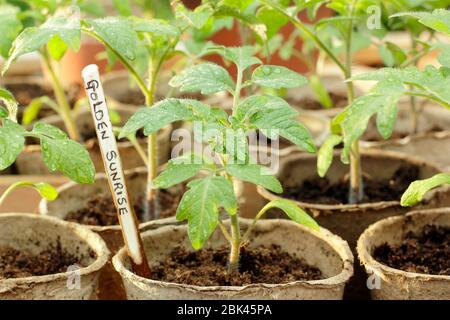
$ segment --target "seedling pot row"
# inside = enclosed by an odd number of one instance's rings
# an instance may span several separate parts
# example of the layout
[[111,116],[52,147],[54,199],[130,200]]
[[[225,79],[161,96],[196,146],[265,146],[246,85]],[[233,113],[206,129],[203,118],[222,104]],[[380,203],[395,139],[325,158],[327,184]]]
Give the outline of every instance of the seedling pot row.
[[[354,253],[356,253],[356,244],[359,237],[368,226],[384,218],[394,216],[402,216],[411,209],[400,206],[399,200],[359,204],[342,204],[334,205],[319,203],[305,202],[300,200],[292,199],[302,208],[311,213],[320,225],[346,240]],[[419,170],[419,179],[429,178],[441,171],[437,166],[420,159],[398,153],[381,150],[367,150],[361,153],[364,174],[376,180],[390,179],[399,167],[403,165],[410,165],[417,166]],[[303,154],[296,154],[284,159],[281,164],[278,177],[285,187],[299,185],[310,179],[319,178],[316,172],[317,159],[315,155]],[[355,275],[350,281],[347,294],[349,298],[360,298],[369,296],[369,292],[365,284],[365,274],[362,268],[356,262],[355,267]],[[429,193],[424,200],[421,208],[435,208],[448,206],[448,187],[440,187]],[[340,152],[335,152],[333,162],[326,176],[332,183],[341,180],[347,173],[348,167],[340,161]],[[277,195],[261,187],[257,187],[260,195],[268,201],[284,197],[281,195]]]

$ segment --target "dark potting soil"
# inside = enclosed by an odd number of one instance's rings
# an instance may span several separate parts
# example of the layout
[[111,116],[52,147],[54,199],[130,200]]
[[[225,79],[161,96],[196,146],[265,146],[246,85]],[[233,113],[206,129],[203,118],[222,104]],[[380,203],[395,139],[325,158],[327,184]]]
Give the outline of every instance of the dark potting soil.
[[[306,99],[300,99],[288,98],[286,99],[289,104],[293,106],[297,106],[305,110],[322,110],[326,108],[318,101],[313,99],[304,98]],[[347,106],[347,100],[346,96],[330,92],[329,94],[331,99],[333,103],[333,107],[338,108],[343,108]]]
[[[67,221],[75,222],[86,225],[99,226],[111,226],[119,224],[115,207],[111,195],[105,195],[95,195],[88,200],[85,208],[68,213],[65,219]],[[160,190],[159,195],[159,199],[161,207],[160,217],[165,218],[175,216],[177,207],[181,199],[182,194],[172,194],[165,190]],[[142,222],[143,218],[144,210],[143,200],[141,199],[133,204],[133,206],[139,222]]]
[[241,253],[239,271],[229,274],[227,272],[227,265],[229,253],[228,248],[212,249],[203,249],[199,251],[189,252],[182,248],[175,248],[169,257],[158,265],[152,268],[153,273],[152,279],[161,281],[179,283],[202,286],[240,286],[258,283],[275,284],[279,284],[302,280],[317,280],[322,279],[322,274],[320,270],[312,266],[307,265],[303,260],[299,258],[282,251],[279,246],[273,245],[269,247],[259,247],[254,249],[242,248]]
[[406,235],[404,240],[398,245],[390,245],[386,243],[378,247],[374,251],[374,258],[378,261],[393,268],[409,272],[422,273],[434,275],[450,275],[450,227],[439,227],[431,225],[426,225],[421,234],[415,234],[410,232]]
[[[0,250],[0,279],[5,278],[15,278],[46,275],[67,272],[68,267],[76,264],[81,265],[79,257],[68,253],[62,249],[59,238],[56,243],[48,246],[47,248],[36,255],[26,251],[21,251],[11,248],[5,248]],[[93,257],[94,253],[89,254]]]
[[[284,188],[284,195],[289,198],[299,201],[326,204],[348,204],[348,199],[349,183],[348,178],[344,178],[337,183],[333,184],[326,178],[317,178],[304,181],[301,185]],[[377,180],[364,176],[364,196],[363,203],[367,203],[385,201],[392,201],[399,200],[410,184],[412,182],[419,179],[419,167],[411,165],[404,165],[398,168],[390,180]]]

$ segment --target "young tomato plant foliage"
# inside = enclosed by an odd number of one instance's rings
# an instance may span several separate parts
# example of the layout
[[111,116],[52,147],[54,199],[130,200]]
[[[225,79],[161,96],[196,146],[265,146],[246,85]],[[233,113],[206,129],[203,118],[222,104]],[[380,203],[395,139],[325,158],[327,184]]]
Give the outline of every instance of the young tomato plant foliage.
[[78,183],[91,183],[94,181],[95,169],[87,151],[82,145],[77,142],[72,140],[61,130],[51,125],[43,123],[36,123],[31,131],[24,128],[16,122],[17,103],[10,92],[4,89],[0,89],[0,96],[8,107],[8,110],[0,108],[0,170],[3,170],[12,165],[25,147],[25,142],[26,138],[37,139],[40,141],[43,159],[46,165],[51,172],[58,171],[62,173]]
[[[295,119],[298,114],[287,102],[278,97],[263,95],[256,95],[241,99],[241,89],[251,85],[278,88],[306,85],[306,78],[284,67],[264,65],[256,58],[252,47],[214,47],[213,51],[220,54],[223,58],[235,64],[237,70],[237,82],[234,81],[224,68],[212,63],[202,63],[191,66],[172,78],[170,84],[185,92],[200,92],[205,95],[227,90],[233,97],[232,115],[228,116],[224,111],[191,99],[166,99],[157,103],[150,108],[142,109],[132,116],[123,128],[120,136],[127,136],[143,128],[146,135],[150,135],[169,123],[181,120],[193,122],[197,126],[214,130],[214,135],[205,134],[200,136],[204,143],[208,143],[218,156],[220,161],[214,161],[202,154],[189,153],[169,161],[167,168],[153,182],[154,188],[166,188],[190,179],[187,185],[188,189],[183,196],[177,211],[177,220],[188,220],[188,234],[194,249],[201,249],[215,229],[219,226],[230,245],[229,271],[235,271],[238,265],[240,249],[250,234],[251,227],[246,236],[242,236],[239,226],[238,206],[234,188],[234,180],[241,180],[262,186],[276,193],[282,192],[282,186],[275,176],[271,175],[266,168],[248,161],[248,142],[246,134],[251,130],[259,130],[271,138],[275,138],[277,134],[291,141],[304,150],[315,153],[316,148],[307,129]],[[276,207],[284,211],[292,219],[313,228],[318,228],[314,220],[292,202],[285,200],[277,200],[270,203],[256,216],[255,223],[269,208]],[[250,79],[243,83],[243,73],[256,65],[261,65],[254,69]],[[227,213],[230,220],[230,231],[222,221],[221,208]],[[197,177],[202,170],[206,176]]]

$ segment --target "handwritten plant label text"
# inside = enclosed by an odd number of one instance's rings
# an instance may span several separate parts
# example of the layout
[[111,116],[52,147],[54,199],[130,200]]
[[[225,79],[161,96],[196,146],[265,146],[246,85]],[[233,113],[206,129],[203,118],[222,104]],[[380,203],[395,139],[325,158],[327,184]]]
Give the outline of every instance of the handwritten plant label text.
[[130,202],[117,144],[113,131],[103,90],[100,79],[97,65],[89,65],[82,70],[82,76],[84,80],[86,93],[88,97],[103,160],[114,202],[117,209],[119,220],[122,230],[128,253],[134,264],[139,265],[146,263],[143,254],[136,218]]

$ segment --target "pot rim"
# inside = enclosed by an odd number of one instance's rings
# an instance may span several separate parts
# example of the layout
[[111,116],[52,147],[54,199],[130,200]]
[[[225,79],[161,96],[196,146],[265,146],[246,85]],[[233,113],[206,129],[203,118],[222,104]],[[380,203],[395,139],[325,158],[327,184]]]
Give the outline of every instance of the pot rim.
[[[352,204],[338,204],[334,205],[297,201],[299,200],[290,199],[303,208],[315,210],[349,212],[360,213],[370,209],[371,210],[381,210],[389,207],[400,206],[400,200],[374,202],[370,203]],[[428,161],[415,157],[409,155],[391,151],[375,149],[365,149],[361,151],[361,156],[380,158],[393,158],[397,160],[402,160],[418,166],[426,166],[442,173],[442,169],[437,165]],[[297,153],[289,156],[281,160],[279,171],[291,163],[300,160],[309,160],[314,158],[317,159],[317,154]],[[267,200],[280,199],[284,199],[281,195],[277,195],[260,186],[257,186],[257,190],[260,195]],[[442,190],[449,187],[442,186],[435,189],[432,193]],[[340,154],[340,150],[334,150],[334,157],[338,157]]]
[[[79,269],[79,275],[82,276],[101,270],[108,261],[109,260],[110,252],[102,238],[99,235],[85,227],[75,223],[66,221],[53,217],[30,213],[5,213],[0,215],[0,221],[4,218],[18,217],[33,220],[41,219],[60,226],[63,228],[70,229],[76,233],[95,253],[97,256],[95,260],[87,266]],[[50,274],[46,275],[4,279],[0,280],[0,285],[3,286],[10,284],[15,286],[23,284],[37,283],[41,283],[58,280],[67,279],[71,272],[59,272],[61,273]],[[94,240],[97,244],[93,243]]]
[[450,275],[436,275],[404,271],[402,270],[387,266],[377,261],[367,249],[366,244],[374,232],[396,223],[403,222],[402,226],[413,217],[422,216],[432,219],[437,216],[446,215],[450,215],[450,208],[438,208],[440,209],[417,210],[411,211],[403,216],[398,216],[386,218],[378,221],[369,226],[361,235],[358,240],[356,249],[358,257],[361,263],[365,268],[377,273],[378,274],[382,273],[389,275],[398,276],[413,280],[417,279],[419,280],[446,281],[450,282]]
[[[117,272],[123,276],[125,275],[133,281],[141,282],[144,281],[152,285],[176,288],[182,288],[186,290],[199,292],[213,292],[217,291],[240,292],[250,289],[269,289],[277,287],[281,288],[285,288],[293,286],[299,286],[321,288],[332,288],[347,282],[353,275],[353,271],[354,258],[347,242],[337,235],[322,227],[317,231],[296,223],[290,220],[280,219],[271,219],[267,220],[259,220],[256,225],[263,223],[270,224],[276,224],[281,227],[285,224],[293,224],[307,232],[311,233],[318,238],[328,244],[335,253],[339,255],[342,263],[342,268],[341,272],[331,277],[319,280],[302,280],[281,284],[274,284],[260,283],[241,286],[201,286],[161,281],[140,277],[125,267],[123,260],[126,255],[126,250],[124,246],[116,253],[112,259],[113,265]],[[240,218],[240,222],[248,225],[254,220],[250,219]],[[185,224],[176,228],[187,228]],[[160,231],[168,227],[162,227]],[[145,237],[144,233],[142,236]]]

